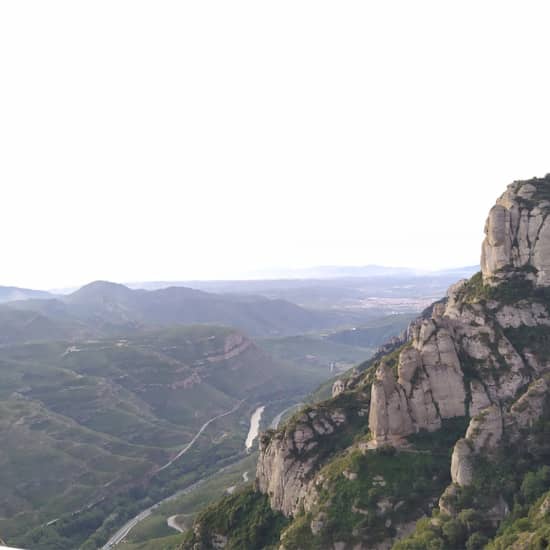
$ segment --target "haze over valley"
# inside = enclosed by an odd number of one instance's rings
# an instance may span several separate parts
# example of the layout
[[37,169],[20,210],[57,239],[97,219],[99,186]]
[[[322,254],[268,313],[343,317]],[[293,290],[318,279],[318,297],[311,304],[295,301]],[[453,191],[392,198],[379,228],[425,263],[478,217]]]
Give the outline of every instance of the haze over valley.
[[[345,277],[333,272],[316,279],[291,278],[242,281],[195,281],[187,283],[147,283],[128,285],[98,281],[64,294],[11,287],[0,287],[0,405],[2,412],[3,463],[0,502],[0,532],[7,540],[28,549],[97,548],[136,512],[179,492],[185,498],[185,488],[196,482],[214,484],[226,467],[242,477],[242,463],[252,476],[258,426],[263,429],[287,416],[316,389],[328,396],[331,386],[323,383],[370,358],[379,346],[401,333],[421,310],[443,294],[456,272],[417,273],[413,270],[370,268],[350,277],[348,268],[341,268]],[[139,536],[142,522],[158,521],[144,516],[119,538]],[[170,537],[169,516],[165,516],[161,532]],[[208,494],[196,489],[204,503]],[[458,272],[472,273],[471,267]]]
[[546,2],[440,1],[210,0],[206,2],[123,0],[3,0],[0,4],[0,236],[0,550],[550,550],[550,223],[548,27],[550,7]]

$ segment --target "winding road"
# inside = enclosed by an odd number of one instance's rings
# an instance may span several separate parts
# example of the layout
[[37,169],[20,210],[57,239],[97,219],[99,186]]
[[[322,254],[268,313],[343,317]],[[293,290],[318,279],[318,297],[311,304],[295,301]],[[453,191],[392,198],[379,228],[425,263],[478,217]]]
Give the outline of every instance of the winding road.
[[212,418],[202,425],[202,426],[192,439],[177,455],[164,465],[158,469],[155,473],[161,472],[162,471],[170,466],[189,450],[207,427],[213,422],[221,418],[229,415],[235,412],[241,406],[245,399],[243,399],[231,410]]
[[[208,478],[204,478],[191,485],[164,499],[144,510],[123,525],[101,548],[101,550],[110,550],[122,541],[136,525],[151,515],[154,510],[158,508],[161,504],[174,499],[181,495],[186,494],[194,490],[204,482]],[[245,400],[244,398],[232,409],[214,417],[205,422],[189,443],[183,449],[179,451],[177,455],[164,465],[154,472],[158,473],[169,467],[190,449],[204,431],[212,422],[236,412]]]
[[[110,550],[122,541],[136,525],[148,517],[160,506],[166,502],[173,500],[182,495],[187,494],[195,490],[201,485],[213,476],[224,471],[232,465],[227,465],[211,475],[201,479],[186,488],[179,491],[144,510],[130,520],[124,525],[109,539],[105,545],[101,547],[101,550]],[[168,462],[157,470],[155,473],[160,472],[169,467],[190,449],[204,431],[212,422],[236,412],[245,400],[244,398],[232,409],[214,417],[205,422],[189,443],[174,457]],[[291,409],[303,405],[303,403],[299,403],[289,407],[278,414],[273,420],[270,427],[277,428],[283,415]],[[248,472],[244,472],[243,477],[244,481],[248,482]],[[178,529],[173,524],[169,526]]]

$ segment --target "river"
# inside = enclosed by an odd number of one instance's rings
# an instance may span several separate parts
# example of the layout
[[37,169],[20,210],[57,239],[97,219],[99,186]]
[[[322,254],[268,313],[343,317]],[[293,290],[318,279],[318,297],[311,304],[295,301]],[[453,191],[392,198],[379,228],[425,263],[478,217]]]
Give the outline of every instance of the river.
[[265,409],[265,406],[259,406],[253,413],[250,420],[250,426],[248,434],[245,443],[246,450],[250,453],[254,441],[257,437],[259,432],[259,428],[262,415]]
[[[204,478],[199,480],[190,486],[181,490],[146,509],[130,520],[115,533],[104,546],[100,550],[110,550],[125,538],[134,527],[149,516],[164,503],[173,500],[182,495],[194,491],[210,478],[228,469],[233,464],[229,464],[216,472]],[[245,443],[246,450],[250,453],[254,441],[258,436],[261,418],[266,406],[260,406],[251,415],[249,431]],[[208,425],[215,420],[230,414],[236,411],[242,403],[241,400],[233,409],[215,417],[206,422],[187,446],[178,453],[172,460],[157,471],[161,471],[169,466],[189,450]],[[248,472],[244,472],[243,479],[248,482]],[[289,409],[287,409],[275,417],[280,421],[280,417]]]

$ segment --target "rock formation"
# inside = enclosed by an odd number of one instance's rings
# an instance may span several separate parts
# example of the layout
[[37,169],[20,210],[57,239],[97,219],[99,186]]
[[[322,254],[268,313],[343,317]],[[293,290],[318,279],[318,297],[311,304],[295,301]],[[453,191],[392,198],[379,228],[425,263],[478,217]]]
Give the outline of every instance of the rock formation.
[[[519,395],[533,379],[537,372],[547,368],[527,350],[518,350],[506,336],[506,329],[524,327],[550,326],[550,316],[546,305],[531,299],[508,304],[493,300],[477,300],[465,280],[449,288],[447,300],[434,306],[430,317],[420,319],[409,327],[407,341],[391,364],[387,357],[378,361],[372,383],[368,423],[372,438],[368,448],[407,445],[406,437],[422,430],[433,431],[440,429],[445,419],[470,416],[470,425],[463,439],[458,441],[452,459],[452,480],[461,485],[469,484],[472,476],[471,457],[476,453],[489,451],[497,446],[502,436],[505,423],[516,426],[516,431],[540,413],[540,403],[529,397],[535,390]],[[491,210],[486,225],[486,237],[482,246],[482,273],[484,281],[496,285],[514,277],[520,277],[539,286],[550,285],[550,204],[550,178],[529,182],[517,182],[510,185]],[[300,446],[315,446],[312,431],[298,422],[293,433],[278,434],[262,446],[258,469],[258,487],[270,497],[272,507],[290,516],[301,506],[314,483],[313,474],[317,466],[313,457],[305,461],[296,460],[293,450]],[[333,388],[333,396],[338,396],[354,387],[349,382],[337,381]],[[546,383],[538,381],[535,394],[539,396],[548,389]],[[513,402],[519,398],[509,414],[500,410],[504,403]],[[528,399],[532,405],[521,405]],[[524,412],[515,414],[518,407]]]
[[[405,338],[399,339],[355,373],[333,384],[333,399],[303,411],[277,432],[265,434],[261,441],[256,487],[268,497],[272,508],[291,518],[310,513],[307,523],[293,522],[281,536],[282,549],[298,548],[296,541],[315,536],[314,548],[388,548],[405,526],[425,514],[421,509],[407,508],[407,502],[383,494],[393,486],[364,466],[370,453],[380,456],[390,448],[403,455],[425,452],[413,448],[414,436],[437,434],[452,422],[463,427],[449,445],[452,452],[449,475],[437,493],[424,502],[428,508],[438,505],[443,514],[457,515],[459,492],[475,482],[478,461],[496,462],[502,448],[525,448],[529,456],[537,454],[537,439],[531,432],[546,411],[550,411],[550,292],[550,203],[550,176],[511,184],[489,213],[482,248],[481,273],[451,287],[445,300],[437,303],[409,327]],[[343,486],[356,498],[347,503],[356,527],[345,535],[348,542],[333,538],[330,546],[326,543],[335,527],[333,514],[342,513],[342,500],[335,495]],[[495,527],[511,508],[502,495],[485,495],[485,519]],[[352,425],[355,437],[340,437]],[[353,483],[362,483],[363,493],[350,489]],[[377,539],[368,539],[371,532],[377,533]],[[342,440],[348,447],[340,454]],[[439,518],[431,520],[437,529]],[[293,529],[300,533],[293,538]]]
[[536,179],[529,182],[513,182],[491,210],[485,226],[486,237],[483,243],[481,265],[484,280],[493,284],[512,274],[516,275],[520,274],[540,286],[550,286],[550,220],[547,216],[550,212],[550,176],[540,179]]
[[288,426],[271,437],[263,437],[260,441],[260,452],[262,457],[257,466],[257,482],[259,490],[269,496],[272,508],[280,511],[287,515],[293,515],[301,505],[307,507],[315,488],[313,475],[322,458],[316,450],[319,438],[324,437],[336,436],[348,420],[342,410],[336,409],[331,411],[311,411],[302,413],[297,419],[296,423]]

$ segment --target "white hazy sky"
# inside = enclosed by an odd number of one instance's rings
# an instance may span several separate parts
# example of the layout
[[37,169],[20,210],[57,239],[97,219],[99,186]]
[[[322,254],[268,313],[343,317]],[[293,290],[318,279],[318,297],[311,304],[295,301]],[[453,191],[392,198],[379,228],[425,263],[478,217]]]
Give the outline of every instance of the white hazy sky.
[[98,278],[118,281],[232,277],[268,267],[375,263],[430,268],[477,263],[486,212],[510,181],[550,173],[550,88],[548,30],[549,2],[517,1],[271,1],[35,1],[5,0],[0,3],[0,186],[1,283],[42,288],[81,284]]

